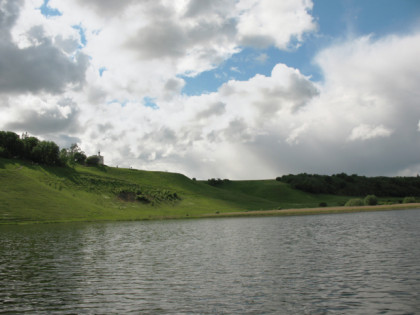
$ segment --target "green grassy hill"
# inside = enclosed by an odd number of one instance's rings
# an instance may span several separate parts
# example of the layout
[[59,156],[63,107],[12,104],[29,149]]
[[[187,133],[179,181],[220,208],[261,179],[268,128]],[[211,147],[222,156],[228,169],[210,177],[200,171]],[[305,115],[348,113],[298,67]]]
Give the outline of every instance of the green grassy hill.
[[[197,217],[201,215],[237,211],[260,210],[287,208],[317,207],[321,201],[331,206],[341,205],[350,198],[345,196],[317,195],[309,194],[293,189],[287,184],[273,180],[255,181],[227,181],[215,187],[201,181],[194,181],[181,174],[161,172],[155,172],[106,167],[91,167],[77,166],[73,169],[68,167],[47,167],[20,160],[0,159],[0,223],[25,222],[47,222],[101,220],[130,220]],[[148,198],[148,202],[128,201],[118,192],[125,189],[136,189]],[[175,195],[179,197],[176,199],[166,197]]]

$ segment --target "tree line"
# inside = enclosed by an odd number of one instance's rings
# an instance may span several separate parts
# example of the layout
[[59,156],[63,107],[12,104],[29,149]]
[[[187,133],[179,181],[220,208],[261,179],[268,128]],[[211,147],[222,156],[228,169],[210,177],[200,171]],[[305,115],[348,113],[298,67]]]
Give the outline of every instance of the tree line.
[[349,175],[343,173],[331,175],[322,175],[302,173],[297,175],[286,175],[276,178],[276,180],[290,184],[294,188],[310,193],[321,194],[329,194],[355,196],[359,196],[374,195],[380,197],[393,197],[416,196],[420,196],[420,177],[384,177],[386,176],[372,177],[360,176],[355,174]]
[[44,141],[32,136],[30,136],[26,133],[20,136],[11,131],[0,131],[0,157],[7,158],[18,158],[27,160],[44,165],[55,166],[64,166],[68,165],[73,166],[76,164],[86,165],[91,166],[99,164],[99,157],[95,155],[87,157],[85,153],[81,150],[77,144],[73,144],[68,148],[60,149],[58,145],[52,141]]

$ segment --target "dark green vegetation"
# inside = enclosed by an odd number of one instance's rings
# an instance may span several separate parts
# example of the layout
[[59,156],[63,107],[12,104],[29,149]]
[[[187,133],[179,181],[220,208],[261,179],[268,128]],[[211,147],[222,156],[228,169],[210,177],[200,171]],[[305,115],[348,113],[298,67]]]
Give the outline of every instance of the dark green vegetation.
[[60,160],[60,156],[59,147],[54,142],[48,141],[41,141],[35,137],[31,137],[26,134],[22,135],[22,138],[13,132],[9,131],[0,131],[0,157],[8,158],[13,157],[17,157],[48,165],[64,165],[63,161]]
[[73,144],[67,149],[64,148],[60,150],[58,145],[51,141],[42,141],[25,133],[20,138],[16,133],[9,131],[0,131],[0,157],[7,158],[21,158],[33,162],[51,166],[64,166],[68,165],[73,166],[77,164],[93,166],[98,166],[100,161],[98,156],[93,156],[87,157],[83,151],[79,148],[77,144]]
[[276,180],[289,184],[293,188],[309,193],[342,195],[353,196],[359,196],[374,195],[380,197],[393,197],[420,196],[420,177],[369,177],[354,175],[348,175],[343,173],[330,176],[326,175],[315,175],[303,173],[296,175],[286,175],[281,177],[277,177]]

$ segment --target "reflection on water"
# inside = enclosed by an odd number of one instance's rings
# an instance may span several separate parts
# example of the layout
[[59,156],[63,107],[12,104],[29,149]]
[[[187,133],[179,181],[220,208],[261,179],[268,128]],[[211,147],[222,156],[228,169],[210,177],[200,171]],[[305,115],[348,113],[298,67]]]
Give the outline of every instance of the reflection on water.
[[212,219],[177,221],[58,224],[19,226],[0,226],[0,312],[35,313],[148,313],[165,314],[169,313],[312,314],[414,314],[420,312],[420,210],[295,217]]

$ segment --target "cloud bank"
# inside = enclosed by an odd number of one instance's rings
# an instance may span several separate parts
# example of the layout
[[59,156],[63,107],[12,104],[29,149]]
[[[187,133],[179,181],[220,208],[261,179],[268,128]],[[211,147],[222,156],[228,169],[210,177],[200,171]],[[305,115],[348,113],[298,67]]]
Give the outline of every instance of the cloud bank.
[[237,179],[273,178],[283,174],[304,172],[328,174],[342,172],[370,175],[416,175],[420,166],[419,98],[420,74],[420,29],[409,34],[389,35],[379,38],[368,36],[352,38],[335,43],[320,50],[313,61],[322,71],[323,80],[316,82],[296,69],[281,63],[274,66],[270,75],[258,74],[245,81],[231,80],[223,84],[216,92],[190,96],[181,93],[186,81],[182,77],[193,77],[205,71],[216,68],[246,47],[273,47],[284,50],[297,49],[307,35],[317,33],[317,26],[311,14],[312,1],[239,0],[191,1],[97,1],[50,0],[47,4],[61,14],[46,17],[39,9],[44,1],[0,0],[0,129],[27,132],[39,137],[54,140],[64,147],[76,141],[90,155],[101,149],[108,165],[180,172],[190,176],[204,179],[214,177]]

